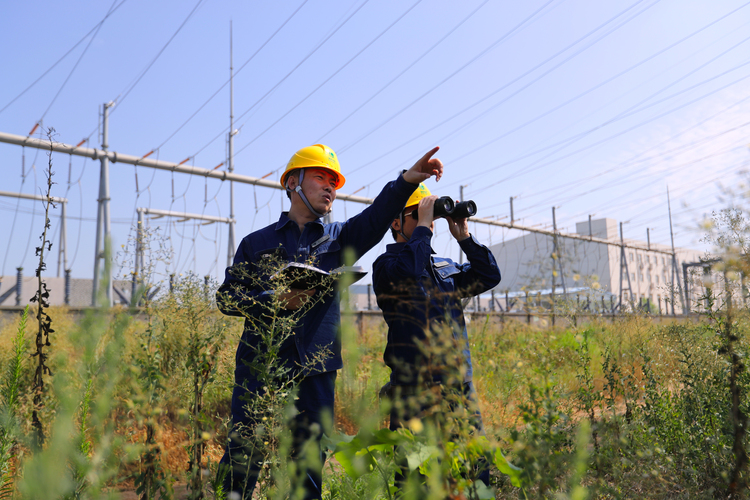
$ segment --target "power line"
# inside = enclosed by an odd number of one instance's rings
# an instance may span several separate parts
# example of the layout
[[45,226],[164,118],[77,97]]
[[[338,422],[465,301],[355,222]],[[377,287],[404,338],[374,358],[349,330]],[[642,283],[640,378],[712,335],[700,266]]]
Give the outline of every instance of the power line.
[[[114,100],[117,104],[121,104],[129,94],[137,85],[155,63],[192,16],[203,2],[205,0],[199,0],[182,23],[172,35],[166,43],[141,73],[130,83],[126,87]],[[116,111],[116,107],[113,111]]]
[[[551,191],[566,190],[572,186],[577,186],[594,179],[623,168],[653,160],[663,156],[678,152],[684,152],[698,146],[704,142],[711,140],[736,130],[745,126],[745,124],[725,130],[713,135],[704,137],[687,145],[682,145],[662,152],[646,158],[638,158],[651,151],[679,137],[688,132],[697,128],[734,107],[750,99],[750,96],[728,106],[717,113],[693,125],[655,145],[643,151],[626,161],[617,164],[613,167],[590,176],[529,194],[524,196],[524,198],[531,198],[540,196]],[[531,205],[534,207],[539,205]]]
[[429,48],[414,60],[405,68],[387,83],[379,89],[376,93],[371,96],[330,129],[322,134],[320,138],[315,142],[322,142],[325,137],[336,129],[385,90],[405,73],[413,67],[452,34],[485,5],[490,1],[485,0],[465,17],[442,37]]
[[[686,36],[633,65],[623,71],[588,89],[580,94],[524,123],[486,143],[466,153],[460,154],[463,160],[469,155],[531,124],[620,77],[702,32],[730,16],[750,4],[749,2],[723,15]],[[377,161],[461,115],[522,78],[603,28],[629,10],[632,6],[599,26],[530,70],[475,102],[457,113],[404,142],[373,160],[355,169],[357,171]],[[560,65],[559,64],[535,79],[530,83],[485,111],[436,141],[440,143],[472,123],[535,82]],[[598,39],[598,41],[652,6],[652,4]],[[522,159],[555,146],[562,143],[558,142],[550,146],[538,150],[521,158]],[[575,54],[581,53],[585,48]],[[380,176],[375,182],[384,176]]]
[[255,142],[259,138],[293,111],[321,88],[333,78],[379,39],[418,5],[423,0],[418,0],[373,39],[351,58],[320,84],[279,118],[268,126],[245,145],[234,154],[238,154]]
[[[726,134],[748,126],[750,122],[747,122],[740,125],[710,136],[705,137],[686,146],[678,147],[648,158],[636,161],[630,160],[598,174],[566,185],[568,187],[573,184],[579,185],[600,176],[632,165],[636,163],[643,163],[650,160],[677,152],[683,152],[696,147],[707,141],[709,141]],[[689,164],[743,148],[745,146],[732,146],[728,150],[724,150],[719,153],[715,153],[694,161],[677,165],[669,168],[678,168]],[[569,199],[586,195],[605,186],[617,188],[620,184],[604,183],[596,187],[583,192],[578,192],[574,195],[570,195]],[[618,183],[627,182],[628,178],[636,175],[650,166],[646,165],[641,168],[619,177]],[[659,175],[663,172],[659,171],[640,177],[637,179],[646,178],[649,176]],[[543,191],[525,197],[532,197],[542,195]],[[534,208],[543,204],[539,203],[526,208]],[[547,191],[560,188],[560,186],[546,190]]]
[[[274,91],[305,62],[316,52],[355,15],[360,11],[369,0],[364,0],[351,14],[328,35],[320,42],[280,80],[269,90],[251,106],[245,111],[237,117],[238,121],[246,115],[252,110],[270,94]],[[216,140],[229,130],[227,126],[216,136],[196,152],[193,156],[195,156],[205,149]]]
[[[633,70],[701,32],[725,18],[729,15],[727,14],[663,49],[642,60],[619,73],[605,80],[581,93],[557,106],[539,115],[477,147],[461,155],[464,158],[522,129],[544,117],[572,103]],[[488,113],[507,100],[517,94],[520,90],[505,99],[504,99],[479,115],[468,121],[439,140],[438,142],[443,141],[450,137]],[[521,89],[522,90],[538,80],[538,78]],[[730,14],[735,13],[737,9]]]
[[[575,41],[545,60],[519,76],[454,114],[446,119],[384,153],[372,160],[354,169],[352,173],[362,169],[378,161],[410,143],[449,122],[461,115],[527,76],[548,62],[554,59],[614,21],[637,5],[640,1],[627,8]],[[531,82],[478,116],[470,120],[437,141],[439,143],[456,133],[477,119],[519,93],[523,90],[566,62],[616,30],[626,23],[622,24],[596,40],[590,45],[581,49]],[[655,4],[652,4],[625,22],[628,22]],[[531,121],[537,121],[541,116]],[[374,181],[380,180],[383,176]]]
[[[365,138],[381,128],[386,124],[418,102],[473,63],[485,55],[490,51],[517,32],[527,24],[544,9],[555,0],[550,0],[539,8],[492,43],[471,59],[445,78],[395,113],[390,116],[379,124],[349,144],[341,148],[341,152],[345,152]],[[360,167],[352,172],[355,172],[364,167]],[[644,0],[637,0],[640,2]]]
[[[66,78],[48,106],[38,121],[38,123],[43,123],[44,118],[63,90],[75,71],[99,32],[103,23],[101,23],[97,26],[96,30]],[[105,18],[109,16],[115,7],[117,0],[115,0],[111,6],[107,15]]]
[[[304,0],[297,8],[276,30],[234,73],[233,77],[241,72],[255,57],[286,25],[309,0]],[[156,149],[160,149],[194,118],[197,114],[227,86],[231,80],[231,78],[225,81],[200,107],[157,147]]]
[[0,114],[11,105],[39,82],[82,43],[87,38],[93,33],[98,31],[101,26],[117,9],[124,4],[128,0],[123,0],[109,11],[102,20],[98,23],[85,35],[70,49],[51,66],[46,71],[3,107],[0,111]]
[[[750,73],[701,96],[641,122],[598,141],[544,163],[539,163],[566,148],[573,143],[596,131],[604,126],[603,124],[546,147],[505,162],[486,170],[464,177],[463,181],[487,174],[489,172],[522,160],[551,148],[562,144],[562,146],[553,152],[518,171],[492,184],[495,185],[512,179],[524,174],[527,174],[565,159],[604,143],[610,140],[623,135],[651,122],[684,108],[731,86],[750,78]],[[653,103],[631,113],[627,116],[643,111],[657,103]],[[622,116],[607,122],[609,124],[627,117]],[[746,65],[750,63],[744,63],[733,70]]]

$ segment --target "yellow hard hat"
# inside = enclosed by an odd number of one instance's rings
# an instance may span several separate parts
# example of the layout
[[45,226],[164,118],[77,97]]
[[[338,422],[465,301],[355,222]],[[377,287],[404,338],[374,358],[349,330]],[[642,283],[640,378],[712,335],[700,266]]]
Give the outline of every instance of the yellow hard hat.
[[431,195],[430,190],[423,184],[425,183],[420,183],[417,189],[413,193],[407,201],[405,207],[417,206],[422,199]]
[[339,162],[337,156],[333,150],[326,146],[321,144],[317,144],[301,149],[294,154],[288,163],[285,170],[280,179],[281,184],[285,189],[288,175],[291,171],[301,168],[321,168],[327,170],[332,173],[337,177],[335,189],[341,188],[345,182],[345,177],[341,174]]

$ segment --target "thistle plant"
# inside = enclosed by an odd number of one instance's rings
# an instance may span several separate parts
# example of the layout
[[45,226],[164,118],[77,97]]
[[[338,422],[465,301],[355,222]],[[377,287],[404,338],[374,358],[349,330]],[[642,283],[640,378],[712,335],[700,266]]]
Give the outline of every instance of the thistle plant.
[[55,129],[50,128],[47,132],[50,148],[48,164],[45,174],[47,182],[46,199],[43,203],[45,220],[43,232],[40,237],[41,243],[36,249],[36,255],[39,259],[36,274],[38,286],[37,291],[30,301],[38,304],[37,312],[38,328],[36,340],[36,351],[31,355],[37,357],[38,364],[34,375],[32,424],[36,435],[35,444],[37,448],[41,448],[45,439],[45,434],[40,415],[43,410],[43,403],[45,391],[44,375],[53,375],[47,363],[49,354],[44,348],[51,346],[49,335],[54,332],[51,326],[52,320],[47,313],[49,293],[47,286],[42,277],[42,272],[46,269],[45,252],[51,250],[52,244],[47,237],[47,232],[51,226],[49,216],[50,207],[54,205],[51,198],[52,178],[54,174],[52,170],[52,137]]

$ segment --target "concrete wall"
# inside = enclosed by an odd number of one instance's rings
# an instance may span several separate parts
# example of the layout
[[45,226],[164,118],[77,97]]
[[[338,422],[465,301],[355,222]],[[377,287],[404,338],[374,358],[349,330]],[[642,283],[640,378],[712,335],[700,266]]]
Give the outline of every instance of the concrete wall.
[[[664,245],[651,244],[652,251],[625,248],[628,274],[623,273],[621,282],[621,247],[560,237],[558,240],[560,249],[559,259],[564,272],[555,278],[557,290],[561,291],[563,278],[567,287],[586,286],[594,281],[598,282],[601,288],[618,296],[622,287],[625,301],[631,297],[636,301],[647,298],[655,303],[669,297],[673,280],[671,256],[653,250],[672,252],[671,248]],[[503,278],[496,292],[517,292],[526,289],[537,290],[551,287],[552,281],[553,260],[551,256],[554,248],[552,236],[530,233],[490,247],[499,264]],[[592,236],[620,243],[618,221],[606,218],[583,222],[576,224],[577,233],[584,236]],[[678,272],[682,274],[682,262],[698,262],[704,255],[700,251],[682,248],[676,248]],[[626,239],[624,243],[646,248],[648,242]]]

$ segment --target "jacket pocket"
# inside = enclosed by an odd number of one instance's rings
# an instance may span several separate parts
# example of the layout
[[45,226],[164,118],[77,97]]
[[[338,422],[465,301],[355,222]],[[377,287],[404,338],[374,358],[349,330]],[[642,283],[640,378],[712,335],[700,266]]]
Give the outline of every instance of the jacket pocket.
[[452,276],[459,274],[461,272],[454,264],[448,263],[445,261],[438,261],[433,264],[433,268],[435,272],[440,278],[444,280],[448,279]]

